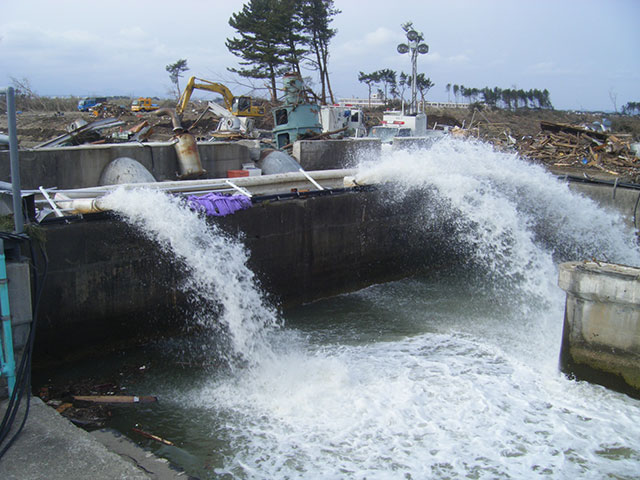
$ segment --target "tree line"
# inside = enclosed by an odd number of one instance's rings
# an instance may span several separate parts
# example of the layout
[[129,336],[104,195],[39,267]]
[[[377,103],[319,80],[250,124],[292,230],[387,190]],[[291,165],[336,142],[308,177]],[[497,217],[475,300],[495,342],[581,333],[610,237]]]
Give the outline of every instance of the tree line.
[[640,114],[640,102],[629,102],[623,106],[622,109],[621,113],[627,115]]
[[448,95],[453,94],[457,103],[459,97],[466,99],[469,103],[482,102],[493,107],[503,107],[509,109],[528,108],[544,108],[553,109],[550,99],[550,95],[547,89],[542,90],[536,89],[525,90],[521,89],[502,89],[498,87],[470,88],[460,85],[450,83],[445,86]]
[[[368,97],[370,102],[373,87],[377,88],[377,92],[386,102],[391,99],[405,101],[405,92],[412,87],[412,75],[402,72],[398,75],[396,71],[389,69],[382,69],[369,73],[359,72],[358,81],[367,85],[368,89]],[[423,102],[427,93],[435,84],[423,73],[416,74],[416,87],[420,95]]]

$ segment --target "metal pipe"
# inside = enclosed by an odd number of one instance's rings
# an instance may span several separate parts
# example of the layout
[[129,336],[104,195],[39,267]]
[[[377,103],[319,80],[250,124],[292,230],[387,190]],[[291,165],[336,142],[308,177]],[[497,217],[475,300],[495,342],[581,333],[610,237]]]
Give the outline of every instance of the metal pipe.
[[14,222],[15,233],[20,234],[24,232],[24,222],[22,204],[21,189],[20,170],[18,154],[18,147],[16,121],[15,96],[15,92],[13,87],[8,87],[0,91],[6,95],[10,154],[10,167],[12,183]]
[[324,188],[313,179],[304,169],[300,168],[299,171],[300,172],[319,190],[324,190]]
[[169,108],[161,108],[155,111],[155,115],[160,116],[164,115],[168,115],[171,119],[173,127],[174,132],[180,132],[185,131],[181,124],[180,120],[177,115],[175,111]]

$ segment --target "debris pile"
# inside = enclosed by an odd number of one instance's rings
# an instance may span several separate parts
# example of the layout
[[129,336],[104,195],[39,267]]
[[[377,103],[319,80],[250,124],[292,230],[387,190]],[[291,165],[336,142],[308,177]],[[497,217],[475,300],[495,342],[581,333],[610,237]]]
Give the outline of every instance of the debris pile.
[[132,395],[126,393],[126,388],[120,383],[147,373],[147,365],[137,366],[129,365],[123,367],[119,374],[120,378],[111,378],[99,381],[90,378],[78,379],[56,385],[49,383],[39,387],[37,395],[48,405],[53,408],[77,426],[90,430],[105,427],[118,412],[118,408],[133,407],[144,404],[152,404],[157,402],[157,397],[148,395]]
[[541,162],[548,166],[559,167],[586,167],[595,168],[612,175],[626,178],[637,182],[640,178],[640,160],[635,153],[631,135],[627,134],[597,131],[565,124],[546,122],[540,122],[541,131],[534,137],[526,137],[516,142],[515,147],[521,155]]

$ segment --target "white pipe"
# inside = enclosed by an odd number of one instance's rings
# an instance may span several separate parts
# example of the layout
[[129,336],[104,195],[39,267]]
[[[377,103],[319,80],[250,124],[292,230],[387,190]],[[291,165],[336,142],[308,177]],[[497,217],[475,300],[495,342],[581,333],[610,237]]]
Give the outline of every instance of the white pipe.
[[[71,198],[80,198],[95,197],[107,194],[117,188],[134,189],[157,189],[172,192],[187,192],[228,188],[225,182],[228,179],[203,179],[201,180],[188,180],[165,182],[141,183],[113,185],[64,190],[56,190],[57,193],[62,193]],[[247,188],[291,183],[308,179],[305,175],[299,172],[288,172],[290,173],[234,178],[233,183],[238,186]],[[357,169],[336,169],[332,170],[322,170],[309,172],[317,181],[342,179],[347,176],[356,174]]]
[[324,188],[320,185],[305,171],[301,168],[298,170],[319,190],[324,190]]
[[[243,177],[235,178],[233,182],[225,178],[223,183],[212,183],[212,180],[197,180],[187,181],[143,183],[115,185],[72,190],[57,190],[53,200],[60,208],[59,210],[72,211],[79,214],[94,213],[109,210],[104,204],[103,197],[117,188],[136,189],[152,189],[170,192],[201,193],[208,191],[220,190],[229,191],[229,186],[251,198],[251,192],[242,187],[253,187],[275,185],[285,183],[293,183],[297,181],[309,180],[320,190],[325,189],[304,171],[256,177]],[[318,180],[331,180],[342,179],[346,176],[356,174],[356,169],[340,169],[338,170],[324,170],[312,172]],[[46,194],[46,190],[41,193]]]
[[252,197],[252,194],[245,189],[240,187],[236,185],[232,182],[230,180],[226,180],[225,183],[232,187],[233,189],[250,198]]

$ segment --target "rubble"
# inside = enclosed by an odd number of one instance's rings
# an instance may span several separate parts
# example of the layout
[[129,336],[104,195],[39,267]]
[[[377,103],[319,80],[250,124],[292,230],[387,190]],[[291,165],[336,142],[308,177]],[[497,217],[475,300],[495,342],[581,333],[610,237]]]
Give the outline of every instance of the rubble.
[[640,162],[638,144],[631,133],[611,131],[611,123],[605,120],[588,125],[583,124],[575,125],[567,123],[540,120],[538,133],[519,135],[512,130],[513,123],[491,121],[480,111],[475,111],[468,126],[454,127],[449,131],[454,135],[472,137],[491,143],[500,150],[515,151],[521,156],[540,163],[555,170],[579,170],[583,172],[598,172],[608,177],[640,184]]
[[116,127],[124,125],[124,122],[115,118],[108,118],[89,123],[83,120],[74,122],[68,127],[69,133],[64,134],[52,139],[39,144],[32,148],[40,148],[55,147],[69,145],[79,145],[85,143],[94,143],[102,139],[100,133],[102,130]]
[[640,179],[640,160],[632,148],[633,140],[630,134],[595,131],[570,125],[541,122],[541,131],[534,137],[524,138],[515,144],[519,153],[523,156],[543,163],[548,166],[559,167],[588,167],[595,168],[614,176],[627,179],[637,183]]

